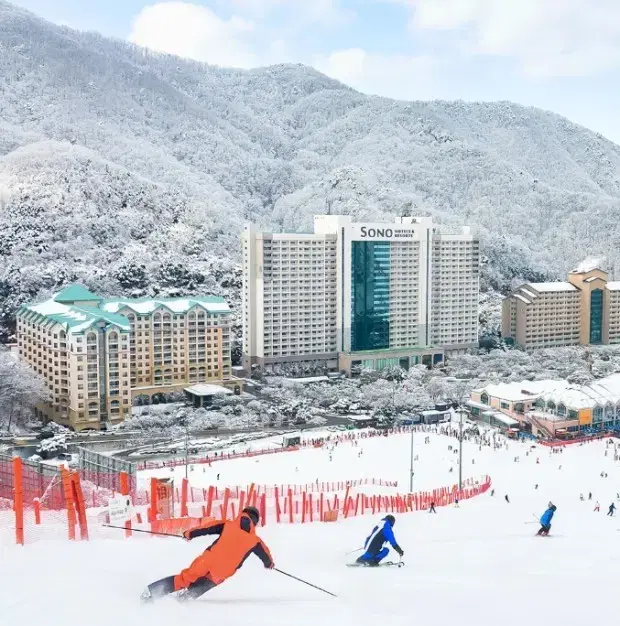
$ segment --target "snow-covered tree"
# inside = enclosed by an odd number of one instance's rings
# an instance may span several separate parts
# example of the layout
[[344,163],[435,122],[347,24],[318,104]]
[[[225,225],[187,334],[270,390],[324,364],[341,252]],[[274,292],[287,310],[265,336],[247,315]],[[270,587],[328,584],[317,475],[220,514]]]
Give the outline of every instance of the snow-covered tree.
[[23,428],[32,416],[34,407],[39,403],[49,398],[49,392],[43,379],[29,367],[12,357],[8,350],[3,350],[0,346],[0,431],[4,430],[8,431]]

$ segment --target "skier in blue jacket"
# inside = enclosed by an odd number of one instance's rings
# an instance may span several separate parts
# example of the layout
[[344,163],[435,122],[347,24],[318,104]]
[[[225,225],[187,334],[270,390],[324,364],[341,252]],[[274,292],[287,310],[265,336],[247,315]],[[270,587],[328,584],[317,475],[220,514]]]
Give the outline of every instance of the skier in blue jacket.
[[540,519],[541,527],[536,535],[544,536],[548,536],[551,526],[551,521],[557,508],[552,502],[549,502],[548,508],[543,514]]
[[395,519],[393,515],[388,515],[380,521],[384,523],[374,527],[371,533],[367,538],[364,545],[365,553],[356,560],[358,564],[370,566],[378,566],[381,560],[385,558],[389,552],[389,548],[383,545],[388,542],[401,557],[405,554],[396,541],[393,531],[393,527],[395,523]]

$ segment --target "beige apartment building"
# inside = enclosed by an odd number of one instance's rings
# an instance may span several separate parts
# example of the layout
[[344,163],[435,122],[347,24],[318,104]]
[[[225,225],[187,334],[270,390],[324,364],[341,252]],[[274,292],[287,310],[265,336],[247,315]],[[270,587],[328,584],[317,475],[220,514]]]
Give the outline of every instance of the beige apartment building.
[[138,299],[119,299],[105,300],[78,285],[71,285],[46,302],[22,306],[17,313],[18,347],[20,358],[44,377],[51,392],[51,401],[38,409],[39,417],[47,421],[54,421],[77,430],[97,429],[118,423],[130,414],[133,399],[142,395],[148,396],[182,390],[189,384],[201,383],[234,384],[231,373],[230,310],[223,298],[195,296],[184,298]]
[[467,227],[450,233],[434,224],[431,217],[401,217],[390,223],[355,223],[350,216],[318,215],[314,219],[314,233],[269,233],[249,223],[242,234],[243,258],[243,345],[244,367],[249,371],[255,366],[268,370],[278,364],[308,362],[320,363],[323,368],[349,374],[362,368],[379,369],[394,365],[407,368],[421,363],[430,366],[443,364],[444,355],[464,352],[478,346],[479,240]]
[[607,282],[607,273],[599,268],[587,268],[583,270],[575,270],[569,273],[567,282],[529,283],[521,286],[503,301],[502,316],[502,337],[514,340],[515,344],[529,350],[560,346],[610,344],[620,344],[620,282]]

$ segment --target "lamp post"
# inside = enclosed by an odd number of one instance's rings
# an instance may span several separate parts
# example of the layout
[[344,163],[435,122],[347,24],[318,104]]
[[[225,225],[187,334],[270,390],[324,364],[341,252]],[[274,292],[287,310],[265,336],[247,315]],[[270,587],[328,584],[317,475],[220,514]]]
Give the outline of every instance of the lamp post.
[[413,480],[414,472],[413,468],[414,458],[414,427],[412,423],[411,428],[411,434],[410,457],[410,475],[409,492],[413,494]]
[[186,422],[185,429],[185,478],[188,479],[188,454],[189,448],[188,450],[189,440],[189,433],[187,424]]
[[463,411],[459,406],[459,484],[458,482],[460,492],[462,489],[462,462],[463,440]]

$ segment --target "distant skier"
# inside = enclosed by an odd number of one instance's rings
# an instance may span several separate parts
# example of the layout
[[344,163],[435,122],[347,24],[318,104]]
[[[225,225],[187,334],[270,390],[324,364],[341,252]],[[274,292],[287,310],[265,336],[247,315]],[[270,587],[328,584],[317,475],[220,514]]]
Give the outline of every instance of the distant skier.
[[149,584],[141,596],[142,602],[149,602],[169,594],[180,592],[179,598],[185,600],[197,598],[234,575],[251,553],[259,557],[267,569],[273,569],[274,563],[268,548],[256,534],[255,528],[260,518],[258,510],[251,506],[243,509],[242,513],[234,520],[216,520],[186,531],[182,534],[187,540],[206,535],[220,535],[213,543],[185,569],[175,576],[170,576]]
[[433,502],[430,503],[429,513],[433,513],[436,514],[435,505],[435,503]]
[[599,512],[600,510],[600,503],[597,501],[594,508],[594,512]]
[[505,496],[505,501],[508,503],[510,503],[509,497],[507,493]]
[[588,500],[592,500],[592,492],[589,492],[588,496]]
[[389,548],[383,545],[388,542],[401,558],[405,552],[401,549],[396,540],[393,531],[393,527],[395,523],[395,519],[393,515],[388,515],[381,520],[383,524],[375,526],[370,534],[366,539],[364,545],[365,553],[356,560],[356,563],[368,566],[379,566],[380,562],[386,557],[389,552]]
[[551,521],[557,508],[553,503],[549,502],[548,508],[543,514],[540,519],[541,527],[537,533],[537,535],[542,536],[548,536],[551,526]]
[[609,506],[609,509],[607,515],[613,517],[614,513],[616,508],[615,503],[611,502],[613,503]]

